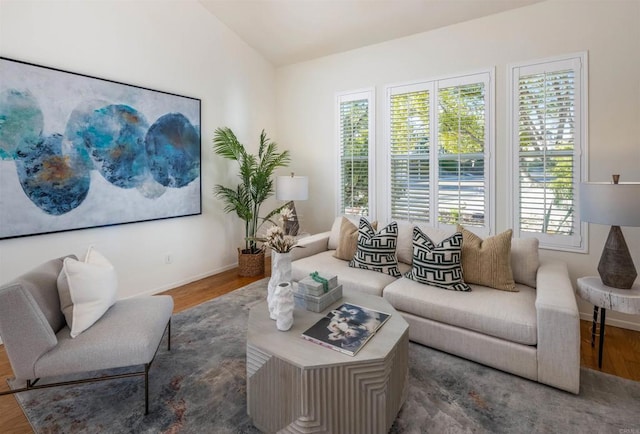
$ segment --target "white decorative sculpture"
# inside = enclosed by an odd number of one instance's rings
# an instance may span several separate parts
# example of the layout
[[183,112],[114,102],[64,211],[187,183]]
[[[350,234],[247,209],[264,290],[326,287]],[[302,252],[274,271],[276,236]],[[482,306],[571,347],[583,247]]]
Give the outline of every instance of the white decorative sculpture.
[[283,253],[279,253],[274,251],[271,256],[272,266],[271,277],[268,284],[268,289],[267,302],[271,319],[276,320],[277,318],[274,312],[275,305],[274,304],[274,295],[277,285],[284,282],[290,282],[292,273],[291,268],[291,252]]
[[290,282],[281,282],[276,288],[274,296],[275,302],[275,307],[274,312],[276,316],[276,326],[278,330],[285,331],[289,330],[293,324],[294,298],[292,287]]

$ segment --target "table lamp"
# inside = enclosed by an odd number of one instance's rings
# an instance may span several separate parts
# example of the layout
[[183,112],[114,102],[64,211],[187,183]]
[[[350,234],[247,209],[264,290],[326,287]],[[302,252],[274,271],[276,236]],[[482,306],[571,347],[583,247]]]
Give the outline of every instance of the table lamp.
[[292,219],[284,222],[284,228],[285,234],[294,236],[298,235],[299,227],[299,221],[294,202],[296,200],[308,200],[308,176],[297,176],[292,172],[290,176],[279,176],[276,180],[276,199],[278,200],[289,201],[288,207],[291,209],[293,215]]
[[620,226],[640,226],[640,182],[619,183],[619,175],[613,175],[613,183],[594,182],[580,183],[580,208],[582,221],[598,224],[612,225],[599,262],[598,271],[603,283],[607,286],[623,289],[631,288],[637,276],[635,267]]

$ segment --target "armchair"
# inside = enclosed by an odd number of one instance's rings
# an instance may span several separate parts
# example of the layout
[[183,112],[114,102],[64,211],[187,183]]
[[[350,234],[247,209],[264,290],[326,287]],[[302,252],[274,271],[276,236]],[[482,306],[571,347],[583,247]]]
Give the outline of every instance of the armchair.
[[[63,266],[64,257],[48,261],[14,280],[0,287],[0,334],[14,374],[17,380],[26,380],[26,387],[0,393],[4,395],[42,388],[136,376],[144,376],[145,386],[145,415],[149,411],[148,388],[148,372],[166,329],[168,336],[168,347],[170,351],[170,326],[174,300],[169,296],[144,296],[116,301],[98,321],[78,336],[72,339],[61,309],[57,286],[57,279]],[[39,379],[143,364],[143,371],[69,381],[38,384]]]

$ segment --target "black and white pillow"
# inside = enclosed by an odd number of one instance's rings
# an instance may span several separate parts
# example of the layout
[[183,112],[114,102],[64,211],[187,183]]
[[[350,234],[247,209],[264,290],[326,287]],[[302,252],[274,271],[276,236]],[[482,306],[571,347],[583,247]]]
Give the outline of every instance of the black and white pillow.
[[398,231],[397,223],[393,222],[380,230],[377,234],[371,225],[365,218],[361,218],[358,231],[357,247],[355,255],[349,264],[350,267],[366,269],[388,274],[394,277],[400,277],[401,273],[399,272],[396,254],[396,250]]
[[417,227],[413,228],[413,262],[412,269],[404,276],[417,282],[455,291],[471,291],[470,287],[464,282],[461,261],[461,251],[463,240],[462,233],[458,232],[435,245],[430,238]]

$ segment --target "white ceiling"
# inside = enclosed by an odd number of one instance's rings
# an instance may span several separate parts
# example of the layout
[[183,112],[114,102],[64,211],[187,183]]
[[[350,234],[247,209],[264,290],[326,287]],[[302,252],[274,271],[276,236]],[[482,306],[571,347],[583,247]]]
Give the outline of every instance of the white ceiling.
[[353,49],[470,20],[535,3],[542,0],[199,0],[206,8],[250,45],[276,66],[281,66]]

